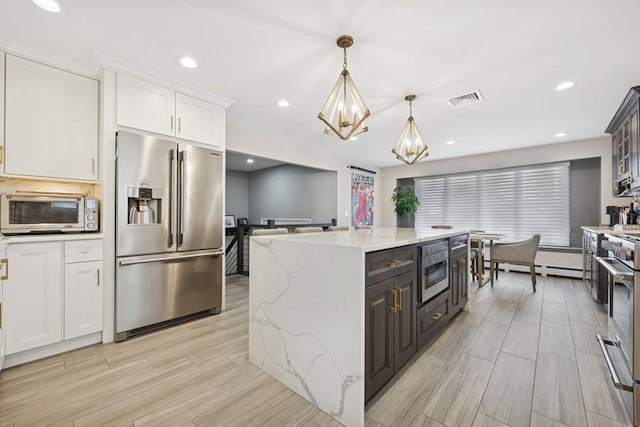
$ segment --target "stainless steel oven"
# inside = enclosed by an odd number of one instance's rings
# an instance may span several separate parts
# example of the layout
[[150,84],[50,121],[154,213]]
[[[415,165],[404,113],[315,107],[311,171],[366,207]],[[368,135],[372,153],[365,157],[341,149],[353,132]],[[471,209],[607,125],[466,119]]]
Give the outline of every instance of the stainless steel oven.
[[640,330],[640,295],[635,290],[635,285],[640,283],[640,238],[633,236],[623,236],[619,237],[607,235],[608,241],[601,242],[602,248],[608,251],[609,257],[595,257],[601,266],[609,272],[609,325],[608,337],[597,336],[600,345],[615,387],[623,391],[622,396],[631,418],[636,426],[640,424],[640,336],[636,340],[633,333]]
[[449,244],[448,240],[439,240],[418,246],[420,261],[419,284],[418,288],[419,292],[418,297],[418,301],[424,303],[437,295],[441,292],[449,288],[449,279],[448,275],[449,267]]

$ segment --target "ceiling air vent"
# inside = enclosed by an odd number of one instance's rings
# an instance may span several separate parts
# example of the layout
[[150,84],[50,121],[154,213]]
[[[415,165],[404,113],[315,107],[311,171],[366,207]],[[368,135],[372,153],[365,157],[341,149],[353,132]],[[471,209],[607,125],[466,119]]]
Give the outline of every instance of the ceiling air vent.
[[451,98],[447,100],[452,108],[457,108],[478,103],[485,101],[482,95],[478,89],[476,91],[458,96]]

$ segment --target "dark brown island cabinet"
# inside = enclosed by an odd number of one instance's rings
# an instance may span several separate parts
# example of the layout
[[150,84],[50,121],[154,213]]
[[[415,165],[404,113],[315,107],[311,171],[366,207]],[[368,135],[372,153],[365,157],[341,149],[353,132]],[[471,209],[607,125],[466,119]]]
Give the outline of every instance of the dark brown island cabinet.
[[449,239],[449,287],[426,303],[418,306],[417,297],[420,279],[417,247],[413,245],[368,253],[366,257],[365,322],[365,401],[369,401],[412,357],[417,350],[432,340],[466,303],[467,299],[467,234]]
[[369,253],[366,255],[365,324],[365,401],[369,400],[417,351],[415,327],[416,302],[417,254],[415,245]]

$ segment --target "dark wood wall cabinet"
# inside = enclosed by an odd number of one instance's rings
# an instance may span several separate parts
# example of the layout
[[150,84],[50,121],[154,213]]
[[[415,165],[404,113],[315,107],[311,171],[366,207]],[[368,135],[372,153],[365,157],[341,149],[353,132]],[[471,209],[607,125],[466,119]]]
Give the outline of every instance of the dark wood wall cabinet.
[[375,252],[367,253],[365,263],[366,284],[365,297],[365,401],[369,401],[411,358],[417,350],[432,340],[467,302],[467,282],[468,278],[467,257],[467,235],[452,237],[449,241],[449,288],[445,290],[424,304],[418,307],[419,264],[417,247],[412,245]]
[[640,108],[640,85],[630,89],[630,90],[605,131],[612,136],[612,169],[613,185],[612,190],[614,196],[625,196],[636,190],[640,190],[640,118],[639,114]]

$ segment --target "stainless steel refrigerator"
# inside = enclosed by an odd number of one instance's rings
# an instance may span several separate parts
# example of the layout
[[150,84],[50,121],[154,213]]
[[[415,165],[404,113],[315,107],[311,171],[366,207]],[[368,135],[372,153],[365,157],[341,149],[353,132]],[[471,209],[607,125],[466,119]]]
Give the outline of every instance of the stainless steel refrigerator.
[[116,342],[125,340],[131,336],[206,313],[219,313],[222,302],[223,213],[222,208],[223,183],[222,152],[189,144],[126,132],[118,132],[116,139],[116,296],[115,313]]

